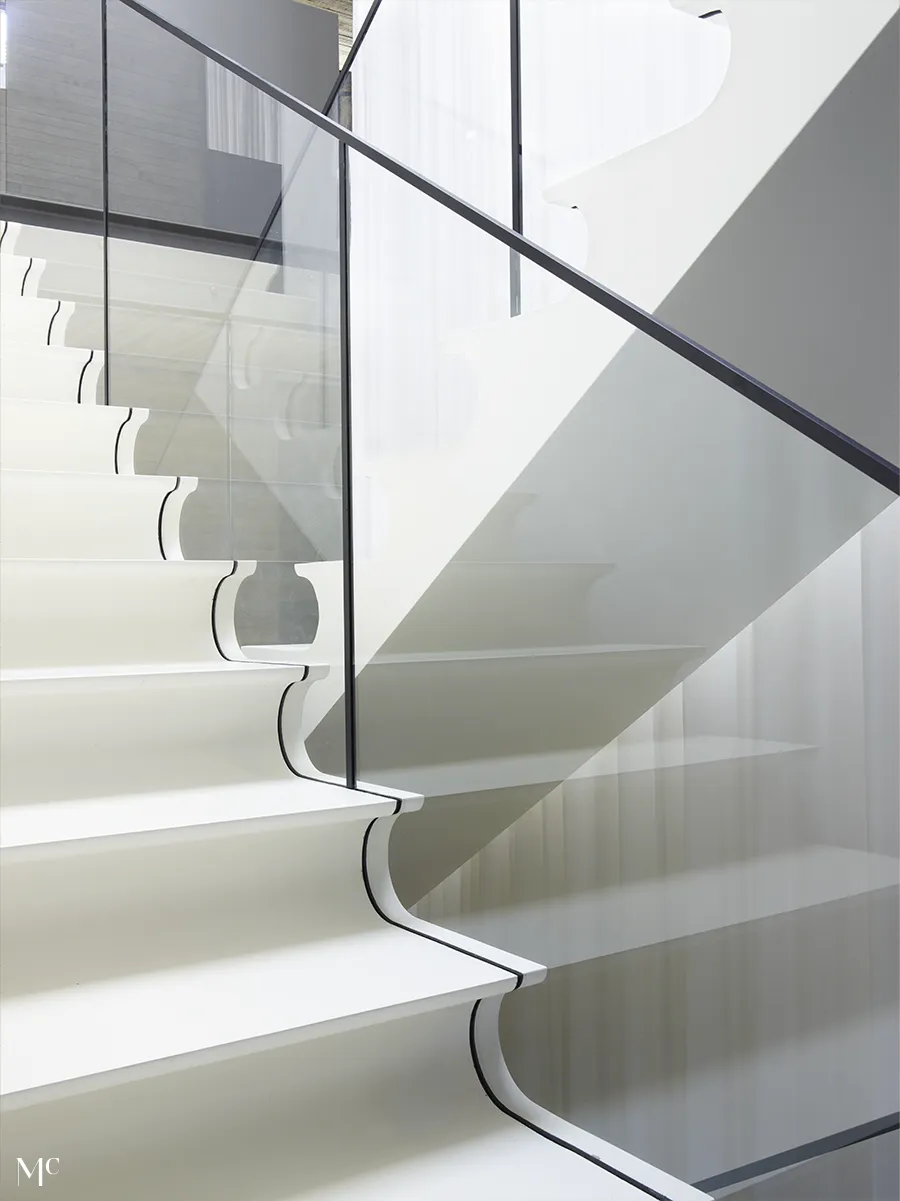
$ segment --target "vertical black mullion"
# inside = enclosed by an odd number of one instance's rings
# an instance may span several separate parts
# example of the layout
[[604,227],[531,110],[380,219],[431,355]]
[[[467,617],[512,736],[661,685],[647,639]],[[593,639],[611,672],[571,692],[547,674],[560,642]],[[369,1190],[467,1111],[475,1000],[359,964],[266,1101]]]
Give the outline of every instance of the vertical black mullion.
[[110,369],[109,274],[109,157],[108,134],[108,0],[101,0],[101,132],[102,154],[102,193],[103,285],[104,395],[104,404],[110,405]]
[[[522,117],[521,94],[521,41],[520,0],[510,0],[510,101],[511,135],[511,228],[518,233],[523,233]],[[513,317],[521,312],[521,259],[517,252],[510,250],[510,312]]]
[[358,779],[357,696],[355,661],[355,605],[352,446],[350,307],[349,272],[350,254],[349,162],[347,146],[342,142],[338,149],[339,213],[340,352],[341,374],[342,490],[344,669],[345,746],[345,771],[348,788],[356,788]]

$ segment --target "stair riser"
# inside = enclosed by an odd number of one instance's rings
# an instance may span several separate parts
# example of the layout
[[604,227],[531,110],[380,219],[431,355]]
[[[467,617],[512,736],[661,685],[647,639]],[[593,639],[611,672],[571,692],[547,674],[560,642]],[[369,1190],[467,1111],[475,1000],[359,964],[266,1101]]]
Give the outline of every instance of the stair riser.
[[160,521],[164,506],[169,507],[172,497],[183,500],[182,490],[175,492],[176,478],[55,473],[5,473],[0,486],[0,526],[4,555],[10,558],[61,559],[162,559]]
[[[286,688],[302,678],[303,669],[287,668],[268,671],[190,672],[118,678],[60,679],[4,683],[0,689],[4,716],[2,735],[2,796],[4,805],[249,781],[284,775],[285,767],[278,740],[279,706]],[[297,724],[289,724],[284,732],[289,748],[295,744]],[[303,686],[298,683],[291,695],[292,706],[302,699]]]
[[45,265],[42,261],[23,256],[0,253],[0,295],[7,297],[38,295],[39,284]]
[[134,443],[138,428],[146,417],[146,410],[129,414],[129,410],[97,405],[55,405],[51,407],[32,401],[4,401],[0,407],[0,465],[9,470],[32,471],[104,473],[130,473],[133,465]]
[[[219,662],[221,657],[215,646],[213,601],[220,581],[232,578],[232,562],[191,563],[187,562],[7,562],[0,573],[0,611],[4,633],[0,651],[4,668],[68,667],[81,664],[116,665],[183,662]],[[228,635],[229,614],[217,606],[216,625]]]
[[0,928],[4,949],[3,995],[10,996],[64,987],[70,980],[89,981],[178,966],[351,933],[371,925],[372,914],[359,865],[367,820],[290,829],[278,823],[272,832],[242,833],[241,823],[174,833],[166,845],[104,846],[102,842],[68,848],[67,856],[33,861],[25,857],[4,857],[0,900]]
[[74,348],[18,345],[4,345],[0,361],[0,398],[38,401],[43,402],[88,403],[92,404],[101,398],[99,384],[103,363],[102,352]]
[[[17,296],[6,293],[0,311],[0,346],[35,346],[64,345],[67,326],[73,314],[73,306],[52,300]],[[97,348],[103,348],[102,336]]]

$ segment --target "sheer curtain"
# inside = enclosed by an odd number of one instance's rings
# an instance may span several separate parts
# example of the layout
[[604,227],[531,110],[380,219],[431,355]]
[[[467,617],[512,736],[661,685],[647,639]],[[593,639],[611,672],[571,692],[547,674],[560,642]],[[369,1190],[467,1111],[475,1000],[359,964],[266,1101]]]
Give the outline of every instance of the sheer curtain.
[[210,60],[207,64],[207,139],[209,148],[249,158],[276,163],[281,161],[280,123],[277,102]]

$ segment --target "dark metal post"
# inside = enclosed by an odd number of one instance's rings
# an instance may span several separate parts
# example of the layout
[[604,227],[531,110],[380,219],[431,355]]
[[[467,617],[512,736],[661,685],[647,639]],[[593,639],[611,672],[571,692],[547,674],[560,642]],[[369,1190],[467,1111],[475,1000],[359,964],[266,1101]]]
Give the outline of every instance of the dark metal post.
[[[511,222],[513,231],[522,234],[523,228],[522,114],[521,97],[521,41],[520,0],[510,0],[510,86],[511,120]],[[521,259],[516,251],[510,249],[510,312],[513,317],[521,312]]]
[[347,145],[341,143],[338,149],[340,330],[342,469],[343,588],[344,666],[345,771],[348,788],[356,788],[358,779],[357,698],[355,659],[354,517],[353,508],[350,309],[349,273],[350,253],[349,163]]
[[110,352],[109,291],[109,159],[108,132],[108,0],[101,0],[101,95],[102,190],[103,286],[104,396],[104,404],[110,405],[110,372],[111,356]]

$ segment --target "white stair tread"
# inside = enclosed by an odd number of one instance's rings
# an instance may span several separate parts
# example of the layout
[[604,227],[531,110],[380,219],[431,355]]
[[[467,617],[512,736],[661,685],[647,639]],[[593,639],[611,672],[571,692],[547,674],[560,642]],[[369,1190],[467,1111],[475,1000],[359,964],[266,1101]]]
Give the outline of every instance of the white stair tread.
[[386,773],[397,787],[413,787],[431,797],[500,789],[534,783],[552,783],[571,778],[594,778],[652,769],[659,770],[768,755],[785,754],[814,749],[806,745],[729,737],[698,736],[630,746],[627,751],[620,750],[617,764],[615,752],[609,746],[597,753],[593,748],[585,748],[417,766],[413,769],[402,768]]
[[0,670],[0,684],[17,684],[38,683],[46,681],[79,680],[97,682],[132,677],[136,679],[159,676],[194,675],[203,673],[227,675],[244,672],[277,672],[286,668],[295,669],[302,665],[294,663],[281,664],[271,661],[263,663],[222,660],[215,662],[148,663],[143,664],[72,665],[41,667],[12,668]]
[[[617,655],[646,656],[675,654],[690,656],[701,654],[703,647],[660,644],[589,644],[580,646],[549,646],[415,652],[395,654],[376,654],[370,663],[377,666],[439,663],[460,661],[466,662],[545,658],[580,658],[592,656],[613,656]],[[245,646],[245,653],[255,659],[289,661],[308,652],[308,646],[300,645]]]
[[3,1095],[68,1083],[114,1071],[136,1076],[159,1070],[158,1061],[185,1056],[210,1061],[252,1050],[245,1044],[259,1039],[258,1048],[320,1035],[507,991],[515,985],[515,977],[499,968],[409,932],[385,925],[372,931],[218,961],[14,998],[0,1006],[4,1051],[0,1065],[0,1091]]
[[485,1113],[485,1134],[467,1139],[454,1139],[439,1147],[422,1150],[313,1189],[285,1194],[283,1201],[457,1201],[461,1198],[531,1201],[647,1201],[648,1193],[550,1140],[540,1137],[513,1119],[505,1119],[498,1109],[496,1121]]
[[[381,797],[321,780],[286,778],[171,791],[139,793],[104,798],[17,805],[0,808],[0,849],[6,851],[29,847],[51,847],[98,838],[144,835],[238,822],[263,822],[280,818],[333,821],[390,815],[397,808],[393,795]],[[421,798],[404,797],[403,812],[421,807]]]
[[605,888],[452,918],[453,929],[555,967],[620,953],[807,908],[900,884],[900,861],[892,857],[834,846],[813,846],[800,851],[761,857],[753,860]]
[[810,745],[721,735],[692,735],[681,738],[662,739],[637,743],[614,743],[604,748],[574,773],[574,778],[593,778],[651,770],[658,770],[795,752],[816,749]]

